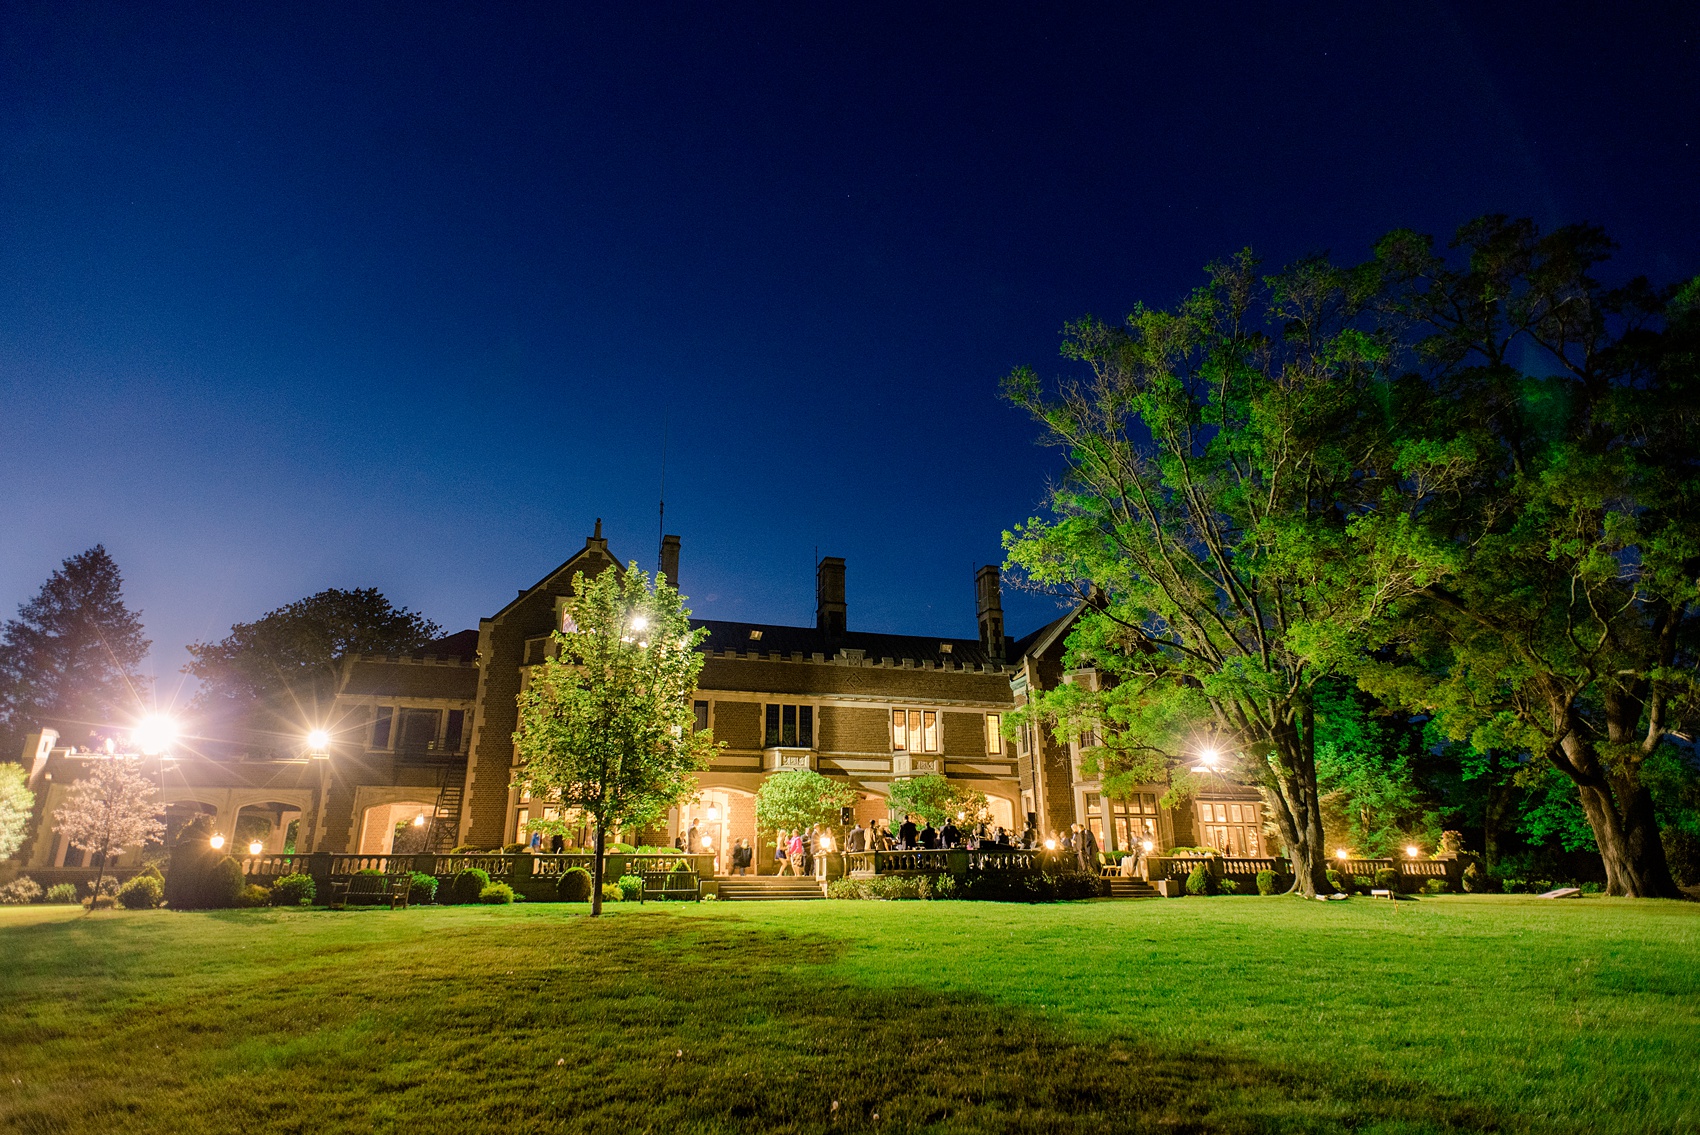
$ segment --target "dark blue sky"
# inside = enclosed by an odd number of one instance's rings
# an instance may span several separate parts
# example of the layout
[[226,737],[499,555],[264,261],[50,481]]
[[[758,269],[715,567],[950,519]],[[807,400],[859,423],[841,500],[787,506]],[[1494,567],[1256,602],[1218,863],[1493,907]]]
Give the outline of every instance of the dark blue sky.
[[[995,396],[996,380],[1019,362],[1052,369],[1064,320],[1172,301],[1197,282],[1201,264],[1250,243],[1274,263],[1317,249],[1355,257],[1394,225],[1443,232],[1485,210],[1604,223],[1623,246],[1617,267],[1666,279],[1700,270],[1700,19],[1691,5],[1187,5],[1180,15],[1129,14],[1134,6],[705,5],[87,5],[7,3],[0,12],[0,611],[11,612],[64,557],[103,541],[122,565],[169,690],[185,644],[326,586],[375,586],[453,629],[474,625],[577,548],[599,515],[617,553],[653,567],[663,422],[668,422],[668,529],[683,534],[683,583],[699,615],[809,623],[814,551],[847,557],[852,627],[971,635],[973,564],[999,558],[999,533],[1034,510],[1055,459]],[[1012,632],[1050,617],[1044,600],[1011,597]]]

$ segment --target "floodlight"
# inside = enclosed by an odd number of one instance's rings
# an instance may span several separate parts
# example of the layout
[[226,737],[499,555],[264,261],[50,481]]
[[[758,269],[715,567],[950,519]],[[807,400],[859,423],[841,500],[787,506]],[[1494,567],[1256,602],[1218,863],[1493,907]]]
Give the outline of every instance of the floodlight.
[[214,834],[209,840],[210,847],[215,851],[220,850],[224,847],[225,839],[221,834]]
[[177,732],[175,724],[170,717],[160,714],[146,716],[132,731],[132,739],[138,749],[145,755],[156,756],[166,751],[176,738]]

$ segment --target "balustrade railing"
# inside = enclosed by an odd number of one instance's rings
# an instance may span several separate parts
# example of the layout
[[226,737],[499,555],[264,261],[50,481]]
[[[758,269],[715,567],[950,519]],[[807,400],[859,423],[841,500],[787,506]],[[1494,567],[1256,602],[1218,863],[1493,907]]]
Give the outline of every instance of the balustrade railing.
[[990,874],[1039,874],[1042,870],[1041,851],[1004,847],[969,850],[967,867],[970,872]]

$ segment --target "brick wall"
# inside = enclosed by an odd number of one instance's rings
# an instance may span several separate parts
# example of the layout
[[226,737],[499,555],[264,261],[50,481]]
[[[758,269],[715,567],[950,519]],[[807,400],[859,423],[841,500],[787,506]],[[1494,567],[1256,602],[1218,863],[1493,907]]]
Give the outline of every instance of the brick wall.
[[948,756],[969,757],[982,757],[986,756],[985,735],[985,718],[983,714],[954,712],[944,712],[943,753]]
[[988,702],[1006,706],[1012,702],[1008,673],[904,668],[897,666],[854,666],[796,661],[753,660],[745,658],[713,657],[706,659],[699,680],[699,689],[711,693],[715,690],[807,695],[847,694]]
[[762,706],[751,702],[715,702],[713,709],[713,731],[715,739],[731,748],[740,749],[760,748],[762,743],[760,715]]
[[820,708],[817,732],[817,743],[820,750],[830,752],[886,753],[891,749],[889,720],[886,710],[827,705]]

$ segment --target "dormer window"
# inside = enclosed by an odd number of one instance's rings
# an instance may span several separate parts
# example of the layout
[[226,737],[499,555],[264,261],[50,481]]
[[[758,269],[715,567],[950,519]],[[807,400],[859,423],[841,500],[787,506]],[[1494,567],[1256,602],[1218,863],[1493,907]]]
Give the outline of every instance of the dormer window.
[[749,640],[753,642],[758,642],[762,639],[763,631],[758,629],[752,629],[749,633]]
[[953,651],[953,644],[949,643],[940,643],[939,650],[941,654],[950,655]]

